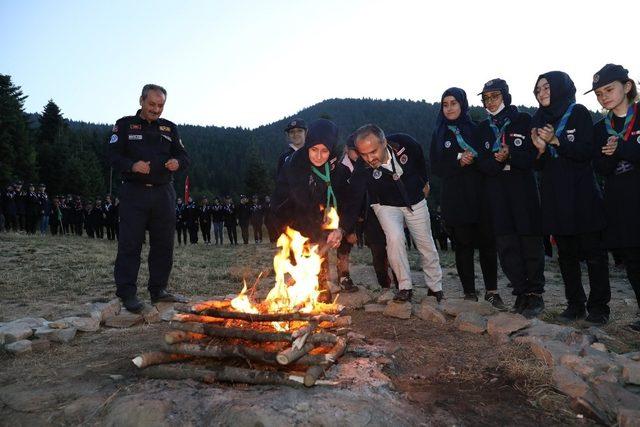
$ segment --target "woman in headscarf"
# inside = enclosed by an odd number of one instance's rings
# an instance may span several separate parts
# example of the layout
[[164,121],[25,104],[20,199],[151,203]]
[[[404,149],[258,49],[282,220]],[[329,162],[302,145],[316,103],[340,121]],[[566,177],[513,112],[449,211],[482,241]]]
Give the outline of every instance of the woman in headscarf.
[[[543,214],[543,232],[554,236],[557,243],[559,264],[565,287],[567,307],[559,316],[559,320],[566,321],[576,320],[585,317],[587,321],[599,324],[608,323],[609,315],[610,287],[608,271],[608,256],[602,245],[602,232],[606,226],[603,209],[602,198],[591,163],[593,157],[593,128],[591,116],[585,107],[576,103],[574,83],[565,72],[553,71],[540,75],[537,80],[534,91],[539,107],[532,119],[531,138],[538,151],[536,169],[541,170],[541,202]],[[590,285],[588,300],[582,285],[580,261],[586,259]]]
[[477,130],[477,139],[479,143],[478,167],[485,175],[486,194],[489,200],[493,231],[496,237],[496,245],[502,269],[513,287],[513,293],[516,297],[514,311],[530,318],[539,315],[544,308],[543,294],[544,290],[544,252],[540,213],[540,203],[537,185],[533,170],[533,165],[537,152],[531,141],[529,129],[531,118],[529,114],[520,111],[511,103],[512,99],[506,81],[499,79],[493,79],[486,83],[481,93],[483,104],[488,114],[488,118],[480,123]]
[[[640,307],[640,221],[640,144],[640,113],[638,105],[638,92],[634,81],[628,77],[628,70],[617,64],[607,64],[594,75],[592,89],[602,107],[608,111],[607,115],[594,125],[594,142],[597,152],[594,162],[595,172],[604,177],[604,201],[607,226],[604,235],[605,248],[620,252],[627,274],[628,279],[634,291],[639,309]],[[636,320],[629,328],[640,332],[640,320]]]
[[475,285],[474,262],[474,248],[479,248],[480,263],[485,285],[485,299],[498,308],[503,308],[504,304],[497,291],[497,258],[494,238],[491,231],[484,198],[483,177],[477,169],[476,161],[478,150],[475,138],[475,125],[469,115],[466,93],[462,89],[453,87],[446,90],[441,97],[441,107],[430,148],[430,158],[433,173],[441,178],[442,185],[441,198],[442,218],[455,245],[456,268],[462,284],[465,299],[478,301]]
[[[349,171],[337,158],[333,153],[338,139],[338,128],[331,120],[319,119],[309,125],[304,146],[294,153],[290,161],[279,175],[272,203],[276,219],[282,229],[288,226],[298,231],[313,244],[326,244],[333,248],[339,246],[343,233],[339,229],[328,233],[322,229],[327,220],[326,215],[331,208],[335,208],[340,216],[343,207],[341,202],[346,188]],[[329,278],[328,256],[324,256],[319,277],[319,284],[321,292],[319,299],[323,302],[331,301]]]

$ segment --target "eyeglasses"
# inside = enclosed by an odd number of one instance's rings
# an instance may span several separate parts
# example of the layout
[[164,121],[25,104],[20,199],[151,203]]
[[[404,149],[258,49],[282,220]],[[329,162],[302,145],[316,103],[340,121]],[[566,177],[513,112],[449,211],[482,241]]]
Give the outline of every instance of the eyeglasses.
[[496,101],[500,100],[502,97],[503,96],[499,93],[495,93],[497,94],[489,95],[484,95],[482,96],[482,100],[484,103]]

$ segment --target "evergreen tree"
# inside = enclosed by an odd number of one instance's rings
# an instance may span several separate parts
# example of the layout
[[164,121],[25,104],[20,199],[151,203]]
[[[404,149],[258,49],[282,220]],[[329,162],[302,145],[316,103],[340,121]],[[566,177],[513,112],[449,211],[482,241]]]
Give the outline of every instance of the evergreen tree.
[[266,195],[271,193],[273,187],[271,177],[269,170],[259,156],[255,147],[252,147],[249,154],[248,164],[245,176],[244,185],[245,183],[246,192],[251,195],[257,194],[258,195]]

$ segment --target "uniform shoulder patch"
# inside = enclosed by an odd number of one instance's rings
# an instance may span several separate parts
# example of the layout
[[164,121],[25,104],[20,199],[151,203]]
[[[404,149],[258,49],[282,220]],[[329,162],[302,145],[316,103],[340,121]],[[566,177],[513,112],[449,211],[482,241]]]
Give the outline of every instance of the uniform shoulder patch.
[[142,128],[140,124],[130,124],[129,129],[132,130],[141,130],[141,128]]
[[171,132],[171,127],[169,126],[159,126],[159,130],[162,132]]
[[116,143],[118,140],[118,136],[115,134],[113,134],[110,139],[109,143],[112,144]]

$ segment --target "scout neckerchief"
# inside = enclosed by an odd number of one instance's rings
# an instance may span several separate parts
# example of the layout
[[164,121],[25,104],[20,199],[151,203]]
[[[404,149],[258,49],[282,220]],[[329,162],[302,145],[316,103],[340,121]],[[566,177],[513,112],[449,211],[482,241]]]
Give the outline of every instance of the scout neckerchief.
[[404,172],[401,166],[398,164],[396,159],[392,151],[387,146],[387,151],[390,157],[391,171],[381,166],[373,171],[373,175],[374,179],[379,179],[384,174],[391,175],[399,191],[405,205],[410,211],[413,211],[411,205],[406,188],[402,180],[400,179]]
[[494,124],[492,119],[490,116],[489,121],[490,126],[493,131],[495,138],[496,138],[492,147],[492,152],[498,152],[501,148],[502,144],[505,143],[506,135],[505,131],[507,126],[511,124],[511,122],[509,118],[506,119],[503,125],[500,129]]
[[624,125],[621,132],[616,132],[613,128],[613,112],[611,111],[609,112],[605,121],[606,129],[608,134],[620,138],[624,141],[627,141],[629,137],[634,126],[635,121],[637,116],[637,103],[633,103],[633,104],[629,106],[625,120]]
[[467,143],[466,142],[462,136],[460,131],[457,126],[449,125],[447,125],[448,129],[453,132],[456,138],[458,144],[461,149],[471,152],[474,156],[476,158],[478,154],[476,150]]
[[323,180],[327,186],[327,199],[325,207],[325,212],[328,212],[331,207],[334,207],[337,211],[337,200],[334,192],[332,188],[330,177],[330,171],[329,162],[326,162],[324,166],[324,174],[318,169],[314,166],[312,166],[312,170],[319,178]]
[[[558,127],[555,132],[556,137],[560,138],[560,136],[567,124],[569,118],[576,103],[572,103],[567,109],[560,121]],[[552,145],[548,145],[549,151],[553,158],[557,158],[558,156],[556,148]]]

